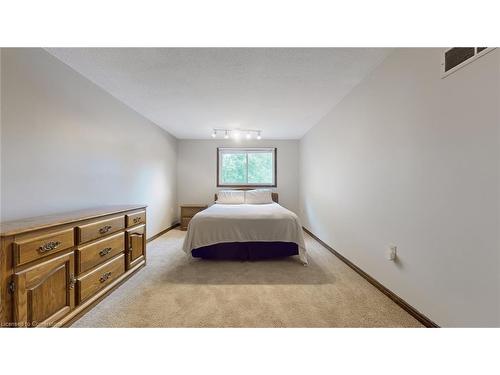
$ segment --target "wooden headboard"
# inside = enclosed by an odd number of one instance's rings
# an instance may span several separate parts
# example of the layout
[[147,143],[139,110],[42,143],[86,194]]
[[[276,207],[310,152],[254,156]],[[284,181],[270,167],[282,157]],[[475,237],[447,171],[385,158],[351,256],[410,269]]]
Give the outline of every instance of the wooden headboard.
[[[273,202],[278,203],[279,203],[278,198],[278,193],[274,192],[271,192],[271,194]],[[214,197],[214,201],[217,201],[218,197],[217,193],[215,193]]]

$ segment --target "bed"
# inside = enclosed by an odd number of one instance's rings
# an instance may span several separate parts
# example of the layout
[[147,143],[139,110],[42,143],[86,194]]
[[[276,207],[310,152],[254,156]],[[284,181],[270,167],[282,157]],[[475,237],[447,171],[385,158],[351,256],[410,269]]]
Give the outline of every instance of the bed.
[[297,255],[303,264],[307,264],[307,257],[301,224],[296,214],[278,204],[278,193],[273,193],[273,203],[261,204],[218,204],[216,195],[216,203],[203,211],[196,214],[190,221],[183,246],[183,250],[194,257],[210,259],[225,259],[256,260]]

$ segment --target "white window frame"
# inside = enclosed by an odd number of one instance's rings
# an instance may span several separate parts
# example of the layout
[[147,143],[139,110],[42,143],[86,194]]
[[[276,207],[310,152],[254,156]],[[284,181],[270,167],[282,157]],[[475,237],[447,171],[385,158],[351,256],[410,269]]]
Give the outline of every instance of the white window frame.
[[[217,187],[277,187],[277,148],[273,147],[261,147],[257,148],[245,147],[218,147],[217,150]],[[273,156],[273,167],[272,174],[273,180],[271,184],[249,183],[248,180],[248,153],[257,153],[260,152],[271,152]],[[222,183],[222,155],[230,153],[246,153],[246,167],[247,169],[246,174],[247,178],[247,182],[242,184],[226,184]]]

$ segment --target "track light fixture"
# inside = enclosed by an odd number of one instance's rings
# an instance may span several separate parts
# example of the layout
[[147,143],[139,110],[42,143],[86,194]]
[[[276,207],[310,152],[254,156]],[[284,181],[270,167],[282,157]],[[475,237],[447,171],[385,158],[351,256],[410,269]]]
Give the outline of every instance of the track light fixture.
[[244,133],[247,140],[251,140],[255,134],[258,141],[262,139],[261,133],[263,132],[261,130],[251,129],[232,129],[214,128],[211,134],[211,138],[217,138],[218,134],[222,133],[224,134],[223,139],[229,139],[231,135],[235,139],[239,139]]

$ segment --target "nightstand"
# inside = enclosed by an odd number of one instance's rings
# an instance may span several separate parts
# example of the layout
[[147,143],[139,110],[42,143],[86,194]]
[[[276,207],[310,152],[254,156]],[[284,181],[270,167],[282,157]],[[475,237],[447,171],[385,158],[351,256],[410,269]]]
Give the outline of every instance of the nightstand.
[[193,216],[197,213],[201,211],[202,211],[208,207],[207,205],[195,204],[186,204],[180,206],[181,210],[181,220],[180,229],[184,231],[186,231],[188,227],[188,225]]

